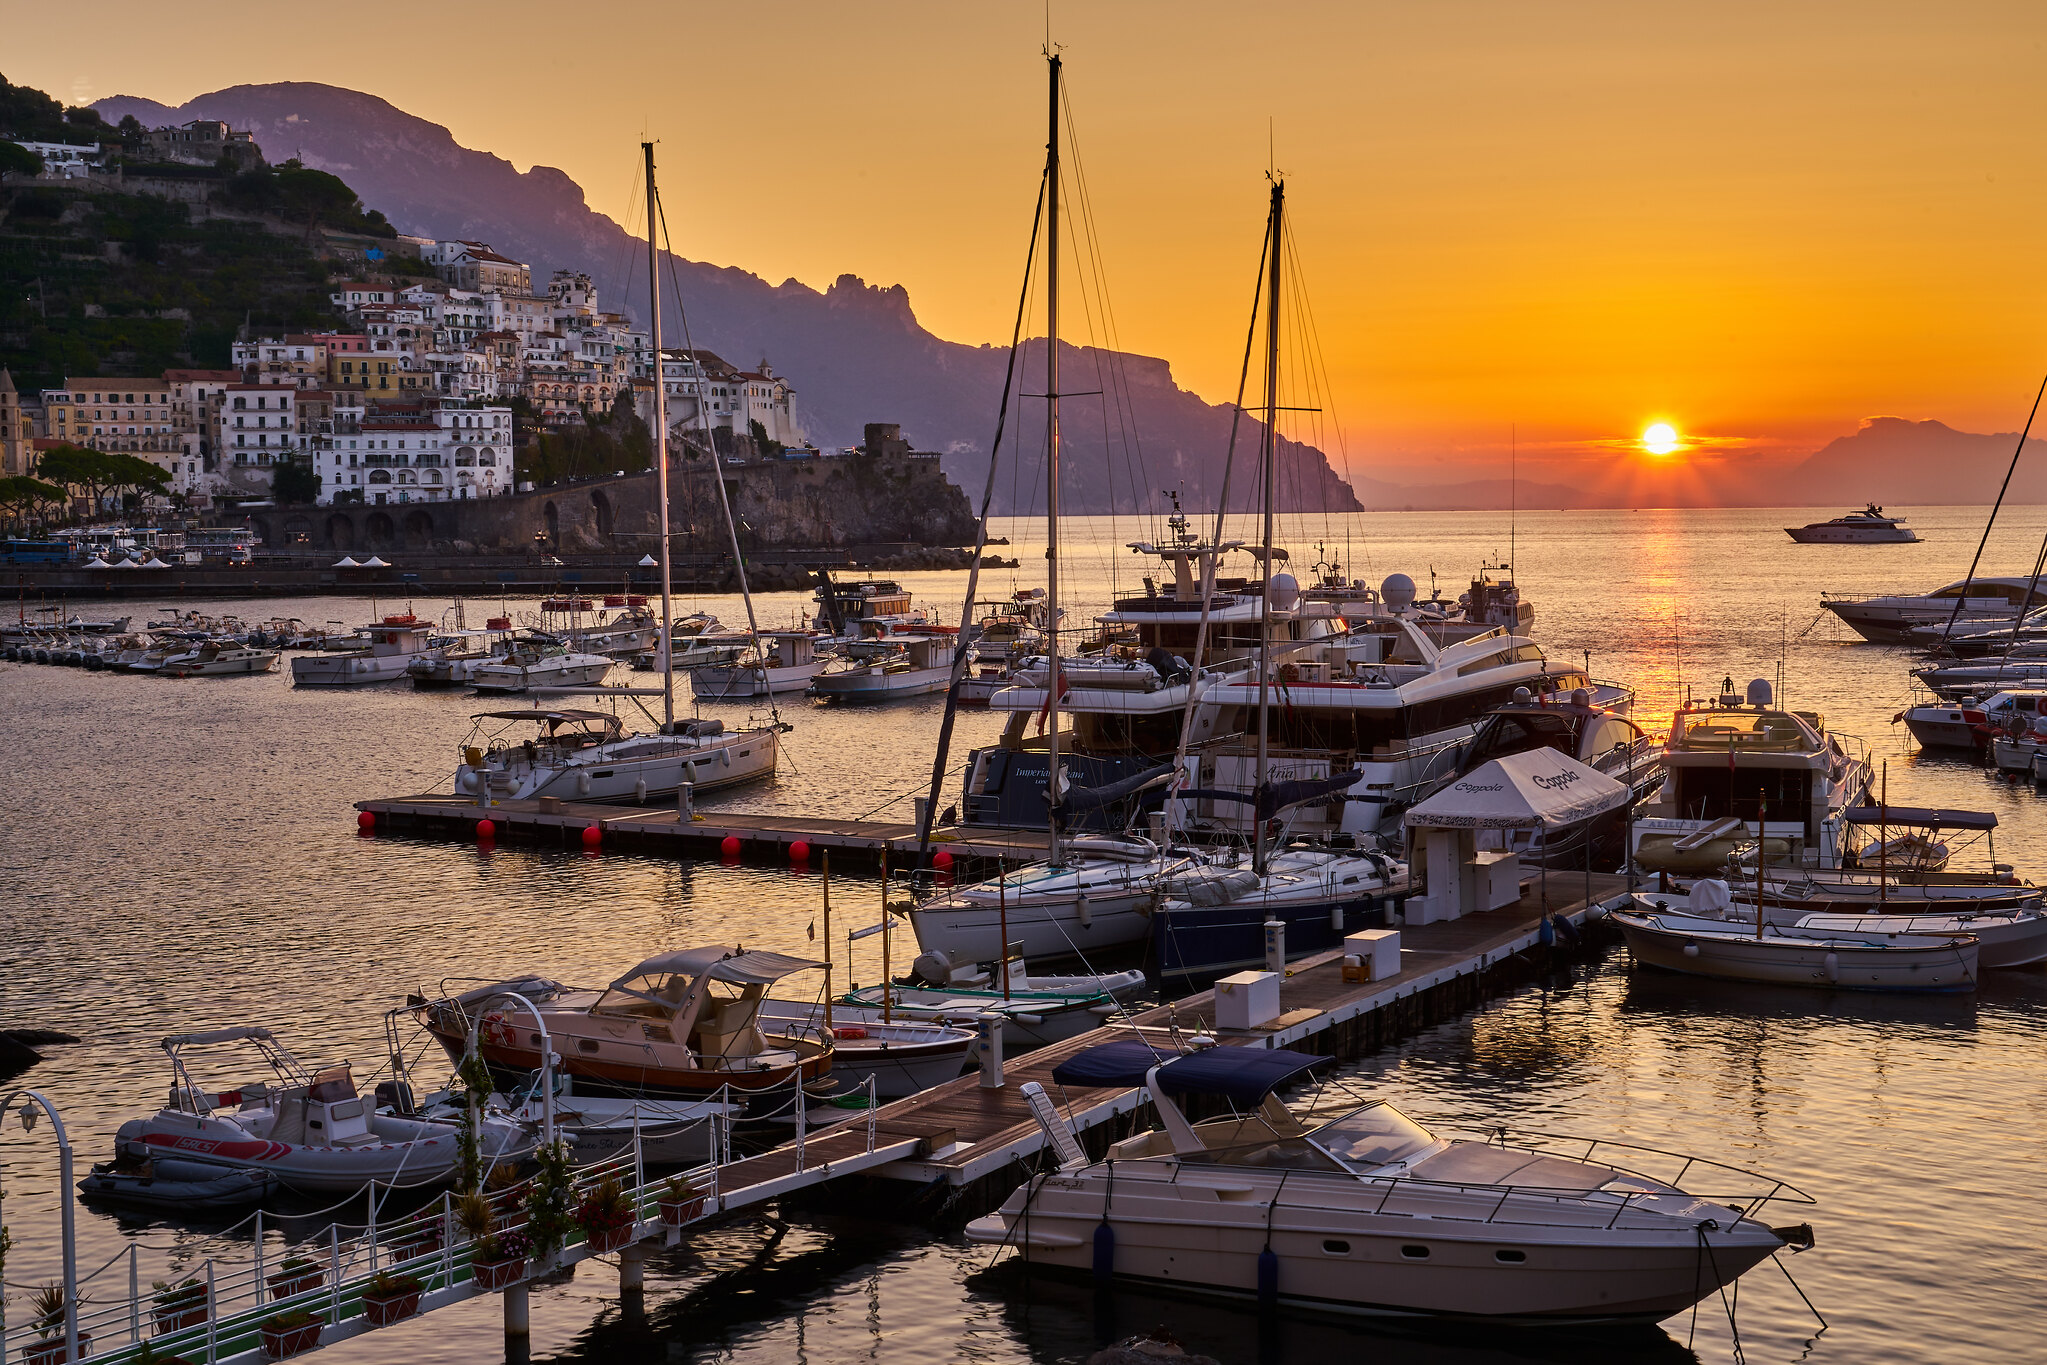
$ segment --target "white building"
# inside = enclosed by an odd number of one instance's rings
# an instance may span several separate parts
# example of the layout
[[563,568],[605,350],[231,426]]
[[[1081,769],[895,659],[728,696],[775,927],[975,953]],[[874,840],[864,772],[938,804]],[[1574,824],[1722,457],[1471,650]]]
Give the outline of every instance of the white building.
[[79,146],[60,143],[20,141],[16,143],[41,157],[44,164],[44,176],[52,178],[73,179],[86,177],[100,164],[101,150],[98,145]]
[[455,498],[489,497],[514,492],[513,421],[510,407],[443,404],[437,416],[443,435],[443,449],[448,453],[452,477],[450,487]]
[[307,447],[297,428],[296,400],[299,390],[290,386],[244,383],[228,385],[222,394],[216,443],[223,464],[242,474],[255,474],[259,482],[267,483],[267,469],[299,454]]
[[[708,350],[664,349],[662,368],[670,425],[685,432],[722,427],[738,435],[751,435],[750,422],[759,421],[768,438],[789,447],[804,444],[804,434],[794,421],[791,404],[793,392],[786,379],[775,375],[765,358],[756,372],[741,371]],[[641,415],[651,421],[651,410]]]

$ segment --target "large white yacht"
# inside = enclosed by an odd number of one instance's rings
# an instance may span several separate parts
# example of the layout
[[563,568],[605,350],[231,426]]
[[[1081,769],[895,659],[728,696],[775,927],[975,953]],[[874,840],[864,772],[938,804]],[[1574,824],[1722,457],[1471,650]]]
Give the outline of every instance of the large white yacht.
[[1676,711],[1664,755],[1668,780],[1633,828],[1635,864],[1649,871],[1711,873],[1761,837],[1766,861],[1813,867],[1838,867],[1849,850],[1849,811],[1866,803],[1872,771],[1859,743],[1828,731],[1820,713],[1776,708],[1770,683],[1760,678],[1750,682],[1744,699],[1727,679],[1718,698],[1691,703]]
[[1982,576],[1955,581],[1924,593],[1854,598],[1823,594],[1821,605],[1863,637],[1877,643],[1909,643],[1912,629],[1921,626],[1945,626],[1952,618],[1958,629],[1964,622],[1982,625],[2001,621],[2008,625],[2021,610],[2032,611],[2047,602],[2047,588],[2037,588],[2030,574],[2006,576]]
[[1880,506],[1870,502],[1863,511],[1849,513],[1825,522],[1814,522],[1798,528],[1784,528],[1795,542],[1812,544],[1910,543],[1920,540],[1901,518],[1886,515]]
[[[1052,1071],[1065,1093],[1142,1085],[1162,1126],[1112,1144],[1103,1161],[1091,1161],[1041,1088],[1027,1083],[1023,1092],[1050,1139],[1059,1167],[1028,1179],[995,1213],[968,1224],[970,1241],[1012,1247],[1028,1264],[1213,1296],[1362,1315],[1436,1316],[1532,1325],[1655,1322],[1712,1296],[1787,1245],[1811,1243],[1809,1227],[1771,1228],[1754,1216],[1772,1201],[1812,1202],[1779,1181],[1693,1158],[1679,1172],[1713,1184],[1716,1199],[1686,1192],[1673,1182],[1619,1163],[1680,1163],[1641,1149],[1589,1140],[1553,1149],[1441,1138],[1383,1101],[1350,1102],[1332,1117],[1291,1111],[1272,1091],[1329,1059],[1262,1047],[1215,1047],[1180,1055],[1121,1040],[1081,1052]],[[1190,1094],[1225,1112],[1191,1123],[1180,1105]]]

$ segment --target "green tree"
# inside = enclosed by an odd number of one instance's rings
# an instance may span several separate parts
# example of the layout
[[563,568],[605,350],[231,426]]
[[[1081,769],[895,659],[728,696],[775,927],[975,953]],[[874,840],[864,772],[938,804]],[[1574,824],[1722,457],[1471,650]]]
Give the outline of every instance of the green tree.
[[313,503],[317,500],[322,484],[321,475],[310,465],[293,460],[273,467],[272,480],[272,499],[280,505]]
[[64,445],[42,453],[37,472],[47,481],[85,490],[94,509],[98,510],[107,494],[125,491],[162,490],[170,480],[167,472],[151,462],[118,452],[100,452],[72,445]]
[[45,166],[40,155],[12,141],[0,141],[0,173],[19,172],[32,175],[39,174]]
[[757,453],[762,456],[776,456],[783,453],[784,445],[769,438],[762,423],[756,419],[749,419],[749,431]]
[[64,488],[29,476],[9,476],[0,479],[0,506],[10,510],[15,520],[26,521],[37,514],[38,509],[53,505],[61,506],[67,496]]

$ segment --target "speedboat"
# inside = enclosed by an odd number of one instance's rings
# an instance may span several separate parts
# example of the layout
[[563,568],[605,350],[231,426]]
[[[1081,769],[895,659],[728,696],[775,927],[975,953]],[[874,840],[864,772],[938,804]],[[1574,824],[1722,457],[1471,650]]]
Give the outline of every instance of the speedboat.
[[436,639],[428,652],[412,660],[405,670],[417,689],[437,689],[473,684],[478,669],[500,658],[509,645],[500,632],[462,629]]
[[[968,1224],[970,1241],[1013,1248],[1031,1266],[1286,1307],[1361,1315],[1432,1316],[1531,1325],[1655,1322],[1709,1298],[1789,1244],[1811,1244],[1809,1227],[1772,1229],[1755,1216],[1773,1200],[1812,1202],[1781,1182],[1694,1158],[1679,1172],[1749,1189],[1735,1199],[1708,1199],[1618,1162],[1669,1159],[1621,1144],[1555,1140],[1568,1157],[1539,1147],[1441,1138],[1384,1101],[1349,1104],[1333,1118],[1293,1111],[1273,1091],[1330,1060],[1281,1049],[1226,1046],[1179,1054],[1123,1040],[1080,1052],[1051,1073],[1064,1090],[1144,1086],[1162,1127],[1112,1144],[1101,1162],[1090,1160],[1046,1094],[1032,1082],[1022,1092],[1050,1140],[1059,1168],[1032,1176],[995,1213]],[[1221,1115],[1191,1123],[1182,1106],[1190,1096]]]
[[180,1213],[240,1207],[263,1200],[278,1187],[274,1175],[249,1169],[228,1169],[207,1163],[149,1156],[145,1148],[143,1152],[121,1152],[112,1162],[100,1163],[76,1186],[83,1199]]
[[827,700],[869,703],[945,691],[950,684],[955,640],[944,634],[888,634],[846,644],[838,658],[814,674],[807,690],[811,696]]
[[2037,589],[2030,574],[2004,576],[1981,576],[1955,581],[1921,594],[1898,594],[1859,598],[1823,594],[1821,605],[1864,638],[1877,643],[1907,643],[1915,626],[1943,626],[1952,621],[1959,630],[1963,623],[1986,625],[2002,621],[2008,629],[2014,617],[2037,608],[2047,599],[2047,593]]
[[158,671],[165,676],[178,678],[260,673],[274,671],[280,656],[278,650],[246,647],[223,641],[210,641],[191,652],[166,658]]
[[1916,543],[1919,539],[1900,517],[1886,516],[1882,507],[1870,502],[1862,511],[1849,513],[1828,521],[1810,523],[1800,528],[1784,528],[1795,542],[1810,544]]
[[762,649],[748,648],[731,661],[695,667],[690,673],[692,691],[701,701],[751,698],[806,690],[824,663],[814,652],[815,634],[807,631],[761,632]]
[[526,996],[545,1021],[550,1048],[581,1094],[707,1101],[726,1089],[744,1095],[816,1080],[831,1071],[834,1049],[830,1039],[786,1030],[759,1016],[768,986],[798,972],[823,969],[823,964],[765,951],[713,945],[649,957],[599,991],[564,988],[532,978],[414,1005],[415,1016],[455,1060],[466,1055],[472,1024],[484,1062],[503,1083],[515,1085],[541,1065],[541,1034],[532,1028],[531,1014],[492,1003],[501,988]]
[[[458,1173],[459,1135],[448,1126],[373,1112],[371,1100],[358,1095],[348,1063],[308,1072],[264,1027],[236,1027],[163,1039],[174,1077],[170,1102],[151,1117],[122,1124],[117,1135],[118,1151],[170,1158],[218,1169],[255,1171],[298,1190],[353,1192],[371,1184],[423,1186],[443,1183]],[[204,1089],[193,1079],[186,1062],[187,1050],[236,1043],[249,1043],[265,1061],[272,1075],[222,1091]],[[489,1150],[505,1135],[488,1129],[479,1135]]]
[[1919,745],[1930,748],[1949,748],[1982,752],[1997,734],[2019,728],[2029,729],[2037,717],[2047,713],[2047,689],[1999,690],[1990,695],[1967,700],[1916,705],[1901,711],[1893,720],[1902,720]]
[[[589,802],[647,801],[651,797],[676,793],[685,781],[700,793],[774,776],[778,753],[778,734],[769,726],[728,732],[720,719],[677,720],[648,735],[626,734],[618,716],[593,710],[538,709],[476,713],[477,728],[468,739],[455,773],[454,788],[458,794],[501,799],[553,798]],[[508,737],[514,727],[537,726],[534,736],[519,741]]]
[[1688,908],[1672,909],[1672,897],[1637,892],[1631,899],[1631,908],[1610,913],[1638,963],[1688,975],[1758,983],[1881,992],[1956,993],[1976,990],[1980,967],[1978,943],[1974,935],[1923,934],[1841,926],[1844,917],[1824,916],[1820,925],[1754,923],[1710,913],[1713,906],[1696,892]]
[[830,1038],[834,1049],[832,1071],[823,1084],[809,1086],[810,1094],[848,1097],[863,1093],[871,1078],[876,1099],[887,1100],[909,1096],[956,1078],[969,1061],[978,1036],[972,1028],[959,1027],[922,1016],[881,1019],[881,1012],[834,1002],[828,1026],[823,1004],[770,998],[762,1002],[759,1018],[779,1031],[791,1033],[812,1032]]
[[549,637],[536,635],[514,642],[500,657],[477,665],[471,672],[470,682],[479,693],[515,693],[546,686],[585,686],[601,683],[615,662],[605,654],[571,652],[563,642]]
[[1857,744],[1827,730],[1822,714],[1775,707],[1770,682],[1755,678],[1743,698],[1726,679],[1721,695],[1679,708],[1663,753],[1668,778],[1655,798],[1633,822],[1633,862],[1644,870],[1707,875],[1761,834],[1766,860],[1818,867],[1838,866],[1847,850],[1848,811],[1864,803],[1871,781],[1870,765]]
[[368,684],[405,676],[409,663],[431,649],[432,629],[408,615],[391,617],[362,631],[368,642],[366,648],[337,653],[325,652],[293,658],[290,664],[295,685],[336,687]]

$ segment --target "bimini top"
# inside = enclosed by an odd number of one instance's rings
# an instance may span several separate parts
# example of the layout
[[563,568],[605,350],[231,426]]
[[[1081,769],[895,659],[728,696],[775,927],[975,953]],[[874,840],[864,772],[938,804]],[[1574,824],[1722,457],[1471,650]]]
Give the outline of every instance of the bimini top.
[[178,1047],[189,1046],[203,1046],[223,1043],[252,1040],[262,1042],[272,1041],[273,1035],[266,1027],[235,1027],[170,1036],[163,1039],[160,1045],[167,1051]]
[[726,945],[708,945],[656,956],[643,961],[612,983],[614,989],[626,988],[626,984],[642,977],[676,974],[692,977],[707,975],[714,979],[740,985],[769,984],[798,972],[823,968],[824,964],[764,950],[744,951]]
[[610,713],[573,709],[532,709],[473,713],[472,720],[498,719],[502,720],[546,722],[551,729],[572,721],[592,722],[610,729],[620,729],[620,721]]
[[1158,1068],[1158,1085],[1167,1092],[1217,1094],[1246,1105],[1257,1103],[1277,1087],[1319,1066],[1334,1064],[1332,1059],[1281,1049],[1223,1046],[1182,1054],[1161,1050],[1141,1041],[1124,1040],[1084,1050],[1055,1067],[1052,1076],[1056,1084],[1093,1087],[1142,1085],[1153,1068]]
[[1851,823],[1866,825],[1886,824],[1947,829],[1988,831],[1998,827],[1998,818],[1995,813],[1948,810],[1933,808],[1860,806],[1844,811],[1844,818]]

